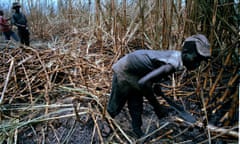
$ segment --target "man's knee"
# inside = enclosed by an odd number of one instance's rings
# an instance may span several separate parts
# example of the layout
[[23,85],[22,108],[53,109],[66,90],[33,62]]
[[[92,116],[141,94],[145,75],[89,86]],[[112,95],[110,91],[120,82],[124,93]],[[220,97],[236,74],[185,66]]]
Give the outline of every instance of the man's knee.
[[125,104],[127,100],[126,97],[122,97],[122,95],[119,95],[115,93],[111,95],[107,106],[107,110],[111,117],[113,118],[120,113],[121,110]]
[[128,103],[128,107],[131,114],[131,112],[134,113],[140,113],[141,115],[143,108],[143,97],[141,92],[136,90],[132,90],[129,94]]
[[107,108],[107,112],[109,113],[112,118],[113,118],[119,113],[117,112],[118,106],[118,102],[116,98],[115,99],[116,96],[112,94],[111,94],[110,98],[108,102]]

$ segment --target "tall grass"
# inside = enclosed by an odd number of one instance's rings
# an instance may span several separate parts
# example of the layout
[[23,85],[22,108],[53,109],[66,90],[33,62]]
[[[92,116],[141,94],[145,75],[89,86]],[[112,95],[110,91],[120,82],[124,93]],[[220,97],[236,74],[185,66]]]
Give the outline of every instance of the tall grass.
[[22,5],[22,10],[26,12],[29,10],[28,17],[31,28],[32,34],[37,37],[45,39],[64,33],[72,33],[73,28],[80,29],[89,28],[94,31],[94,36],[101,43],[102,39],[109,37],[114,43],[116,52],[118,48],[126,49],[126,46],[135,39],[140,46],[147,46],[153,49],[179,49],[184,38],[192,34],[199,33],[203,33],[210,39],[212,47],[221,46],[220,43],[228,41],[225,37],[238,36],[237,31],[237,17],[234,0],[229,0],[223,3],[223,2],[216,0],[212,2],[191,0],[184,1],[180,0],[174,1],[175,0],[168,1],[162,0],[152,1],[142,0],[138,1],[134,0],[129,1],[123,0],[119,1],[113,0],[107,0],[103,1],[99,0],[77,1],[51,0],[36,1],[30,0],[18,0]]

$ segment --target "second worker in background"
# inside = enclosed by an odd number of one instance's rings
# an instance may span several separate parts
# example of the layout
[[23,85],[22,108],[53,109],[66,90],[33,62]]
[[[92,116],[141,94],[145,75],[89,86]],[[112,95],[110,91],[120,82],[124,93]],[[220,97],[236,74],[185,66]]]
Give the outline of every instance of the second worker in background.
[[16,26],[18,29],[18,35],[20,39],[21,44],[28,46],[30,45],[30,35],[27,22],[26,16],[21,12],[20,13],[20,9],[21,5],[17,2],[14,2],[12,6],[12,9],[16,10],[15,11],[12,17],[12,21],[11,19],[12,24]]

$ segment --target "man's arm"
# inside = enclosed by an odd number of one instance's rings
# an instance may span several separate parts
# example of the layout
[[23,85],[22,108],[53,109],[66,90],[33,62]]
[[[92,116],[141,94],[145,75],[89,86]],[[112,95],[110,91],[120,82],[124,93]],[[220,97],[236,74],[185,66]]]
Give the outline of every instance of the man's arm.
[[141,78],[138,82],[138,83],[140,86],[141,87],[147,86],[148,84],[152,84],[151,81],[162,76],[165,76],[172,73],[174,71],[174,67],[172,65],[168,64],[164,65],[147,74],[147,75]]
[[[166,64],[151,72],[139,80],[138,82],[141,88],[145,87],[146,88],[150,90],[152,90],[152,94],[147,95],[146,97],[154,108],[156,113],[159,116],[157,117],[162,117],[160,116],[164,113],[161,113],[161,107],[157,100],[153,93],[156,91],[151,89],[152,87],[152,81],[156,78],[166,75],[170,74],[174,71],[174,67],[172,65],[168,64]],[[160,94],[168,103],[171,107],[179,113],[182,118],[189,122],[193,123],[197,122],[196,121],[195,117],[194,117],[189,113],[184,110],[185,109],[180,106],[179,106],[173,101],[169,98],[164,95],[164,92],[163,94],[160,88],[159,88],[158,92],[158,96]]]

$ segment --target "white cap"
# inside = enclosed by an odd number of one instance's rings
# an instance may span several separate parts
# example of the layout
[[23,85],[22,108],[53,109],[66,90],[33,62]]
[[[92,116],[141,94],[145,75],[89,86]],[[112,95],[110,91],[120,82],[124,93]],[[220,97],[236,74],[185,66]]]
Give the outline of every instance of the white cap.
[[209,57],[211,56],[210,51],[210,45],[208,40],[204,35],[200,34],[195,34],[197,35],[193,35],[185,39],[184,43],[183,44],[186,42],[190,41],[194,41],[196,45],[197,52],[201,55],[205,57]]

